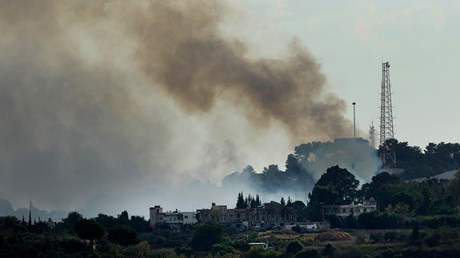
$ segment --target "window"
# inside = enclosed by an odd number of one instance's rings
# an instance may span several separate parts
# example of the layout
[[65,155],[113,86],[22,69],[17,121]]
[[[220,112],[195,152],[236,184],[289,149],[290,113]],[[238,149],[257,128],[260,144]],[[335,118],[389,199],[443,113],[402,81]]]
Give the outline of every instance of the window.
[[186,216],[184,216],[185,219],[189,219],[188,218],[187,214]]

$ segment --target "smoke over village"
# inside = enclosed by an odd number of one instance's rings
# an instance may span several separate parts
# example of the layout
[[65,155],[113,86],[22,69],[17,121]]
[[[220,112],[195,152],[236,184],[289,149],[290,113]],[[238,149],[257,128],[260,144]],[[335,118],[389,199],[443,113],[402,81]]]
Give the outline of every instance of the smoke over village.
[[353,134],[353,123],[346,115],[347,103],[327,89],[328,82],[320,63],[301,41],[294,39],[278,57],[255,56],[246,42],[223,33],[223,28],[231,25],[233,9],[218,1],[45,1],[0,1],[0,118],[0,172],[0,197],[9,200],[15,208],[26,207],[31,201],[37,206],[47,210],[80,210],[92,215],[102,212],[119,212],[119,206],[142,215],[148,212],[146,207],[160,203],[171,209],[175,207],[196,208],[207,206],[213,201],[234,204],[237,192],[257,193],[277,200],[283,195],[305,200],[314,183],[329,166],[338,164],[348,169],[364,182],[373,176],[379,165],[373,149],[365,140],[349,141]]

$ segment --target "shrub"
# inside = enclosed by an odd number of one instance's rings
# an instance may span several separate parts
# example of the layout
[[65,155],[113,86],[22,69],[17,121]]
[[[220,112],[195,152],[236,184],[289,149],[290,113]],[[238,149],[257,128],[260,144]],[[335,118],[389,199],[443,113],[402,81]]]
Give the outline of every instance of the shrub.
[[307,243],[314,242],[315,240],[313,236],[301,236],[299,239],[300,242]]
[[334,253],[336,249],[332,244],[328,243],[325,247],[323,251],[323,255],[328,256],[332,256]]
[[302,250],[303,249],[303,245],[298,241],[290,241],[286,247],[286,253],[289,254],[289,253],[294,254]]
[[295,258],[315,258],[320,257],[319,252],[315,249],[307,249],[297,253],[295,256]]

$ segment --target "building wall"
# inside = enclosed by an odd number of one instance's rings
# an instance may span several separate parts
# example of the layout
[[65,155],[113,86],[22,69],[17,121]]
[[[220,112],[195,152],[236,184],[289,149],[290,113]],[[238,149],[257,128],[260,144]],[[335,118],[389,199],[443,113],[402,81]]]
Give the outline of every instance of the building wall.
[[282,208],[280,204],[276,203],[265,203],[263,207],[243,209],[229,209],[224,205],[212,205],[211,209],[203,209],[197,210],[199,222],[205,223],[210,221],[218,223],[225,223],[240,229],[245,229],[266,228],[271,226],[276,227],[296,222],[297,216],[292,211],[288,211],[284,216],[281,213]]
[[334,215],[344,217],[351,215],[356,216],[358,216],[363,213],[370,212],[377,210],[377,207],[374,201],[374,204],[362,205],[364,204],[354,205],[324,205],[322,208],[323,212],[325,216],[330,215]]
[[179,231],[181,226],[185,224],[192,224],[197,222],[197,212],[182,212],[178,211],[170,212],[163,212],[163,209],[159,206],[155,206],[150,208],[150,226],[153,227],[159,223],[165,223],[177,231]]
[[157,205],[153,207],[150,207],[149,212],[150,210],[150,226],[154,226],[155,225],[162,219],[163,215],[163,209],[158,205]]
[[183,224],[193,224],[198,222],[197,218],[196,218],[197,213],[195,212],[182,212],[183,222]]

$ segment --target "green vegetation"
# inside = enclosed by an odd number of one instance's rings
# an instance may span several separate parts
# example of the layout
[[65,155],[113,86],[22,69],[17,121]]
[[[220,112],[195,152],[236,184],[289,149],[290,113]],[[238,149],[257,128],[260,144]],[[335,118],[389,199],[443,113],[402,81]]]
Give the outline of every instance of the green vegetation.
[[125,246],[137,244],[139,242],[137,233],[135,230],[128,226],[122,225],[118,225],[120,226],[116,226],[109,230],[107,237],[111,242]]
[[245,199],[242,191],[238,194],[236,206],[234,206],[238,209],[255,208],[263,206],[258,194],[257,193],[255,197],[253,197],[249,194]]
[[191,246],[194,250],[201,251],[210,251],[214,245],[219,243],[222,238],[222,227],[218,224],[209,222],[199,226],[196,230],[191,240]]
[[[460,219],[459,208],[460,171],[455,174],[455,178],[451,181],[431,179],[420,182],[403,181],[396,176],[384,173],[374,176],[371,181],[358,188],[358,182],[352,173],[338,166],[331,166],[320,178],[309,195],[310,199],[307,206],[302,201],[280,198],[279,211],[285,216],[293,215],[300,222],[308,220],[323,220],[321,205],[344,204],[372,199],[377,201],[379,209],[354,216],[342,217],[330,215],[325,216],[334,230],[323,232],[311,232],[299,225],[293,226],[291,230],[276,229],[258,232],[241,232],[224,223],[206,223],[183,226],[178,233],[166,223],[160,224],[152,229],[144,218],[139,216],[129,216],[126,210],[116,217],[100,214],[94,218],[85,218],[77,212],[72,212],[60,222],[44,221],[20,220],[12,216],[0,217],[0,257],[261,257],[453,257],[460,257]],[[242,209],[260,207],[262,203],[258,195],[245,197],[241,191],[237,197],[237,207]],[[437,152],[456,146],[433,145],[430,154],[441,159],[442,155]],[[269,248],[256,247],[249,244],[257,242],[268,243]],[[288,167],[291,171],[297,169],[292,157]],[[455,152],[450,159],[443,159],[444,162],[457,162]],[[267,173],[275,169],[269,166]]]
[[312,191],[309,195],[308,212],[310,218],[315,221],[319,221],[322,220],[321,207],[322,205],[345,204],[349,204],[356,198],[357,190],[359,183],[355,176],[346,170],[338,166],[334,166],[327,169],[326,173],[322,175],[315,185]]
[[94,246],[95,242],[96,242],[102,238],[105,233],[105,230],[103,226],[93,220],[82,219],[74,223],[74,229],[79,238],[90,241],[92,247]]
[[286,253],[289,254],[295,254],[302,250],[303,249],[303,245],[298,241],[291,241],[286,247]]
[[446,143],[442,142],[438,144],[433,143],[429,143],[424,150],[416,146],[409,146],[407,142],[400,142],[395,139],[390,139],[390,145],[395,146],[395,151],[397,154],[398,167],[402,168],[406,171],[401,176],[402,179],[411,179],[429,177],[446,171],[459,169],[460,165],[460,144],[456,143]]

